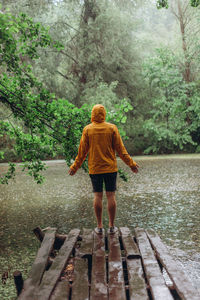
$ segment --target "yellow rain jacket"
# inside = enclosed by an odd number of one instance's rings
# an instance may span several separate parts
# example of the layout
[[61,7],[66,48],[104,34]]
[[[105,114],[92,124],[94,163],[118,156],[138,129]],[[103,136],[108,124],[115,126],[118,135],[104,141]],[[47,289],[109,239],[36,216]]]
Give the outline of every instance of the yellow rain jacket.
[[89,171],[90,174],[96,174],[118,172],[117,163],[115,151],[116,151],[121,159],[130,167],[136,166],[136,162],[134,162],[128,153],[123,143],[119,133],[116,125],[106,122],[105,121],[106,111],[103,105],[98,104],[93,107],[91,117],[91,123],[84,128],[80,142],[78,153],[74,163],[69,168],[76,172],[80,168],[88,153],[89,153],[88,161]]

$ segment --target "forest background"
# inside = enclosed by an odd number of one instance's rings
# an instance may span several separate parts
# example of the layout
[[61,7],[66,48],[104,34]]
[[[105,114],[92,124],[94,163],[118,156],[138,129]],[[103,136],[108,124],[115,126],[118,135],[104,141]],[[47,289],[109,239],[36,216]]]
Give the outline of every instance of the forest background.
[[[118,125],[128,151],[132,154],[200,153],[200,12],[198,1],[180,0],[168,1],[168,9],[157,9],[166,6],[166,1],[112,0],[17,0],[1,0],[0,27],[0,131],[0,161],[24,161],[24,167],[38,182],[42,182],[41,172],[45,167],[41,160],[54,157],[63,157],[69,165],[75,157],[83,127],[90,122],[91,107],[98,102],[104,104],[108,112],[108,120]],[[14,175],[15,165],[11,163],[9,171],[1,180],[4,184]],[[190,6],[192,2],[197,3],[195,7]]]

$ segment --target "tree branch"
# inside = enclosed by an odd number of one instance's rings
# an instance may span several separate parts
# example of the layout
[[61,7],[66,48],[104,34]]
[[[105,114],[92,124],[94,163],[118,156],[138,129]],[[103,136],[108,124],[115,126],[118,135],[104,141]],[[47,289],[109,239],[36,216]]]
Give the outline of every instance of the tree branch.
[[74,82],[66,75],[62,74],[61,72],[57,70],[56,72],[66,79],[68,80],[75,86]]
[[73,57],[66,53],[62,50],[60,52],[71,59],[77,64],[78,64],[78,61],[75,61],[77,60],[73,58]]

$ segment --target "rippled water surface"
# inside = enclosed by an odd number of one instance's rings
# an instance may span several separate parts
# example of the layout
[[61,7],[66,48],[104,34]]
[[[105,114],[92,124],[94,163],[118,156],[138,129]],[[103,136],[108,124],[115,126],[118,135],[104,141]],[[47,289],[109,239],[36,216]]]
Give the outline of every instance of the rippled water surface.
[[[116,226],[129,226],[132,230],[136,227],[154,228],[169,247],[171,252],[182,264],[195,286],[199,288],[200,282],[200,155],[180,156],[134,157],[140,166],[139,174],[133,174],[120,160],[119,165],[129,173],[129,182],[124,182],[118,177],[117,201],[118,205],[116,220]],[[96,226],[92,203],[93,195],[89,176],[81,169],[73,178],[67,174],[67,168],[64,161],[49,161],[46,173],[45,171],[46,180],[43,185],[38,185],[29,177],[22,172],[19,165],[15,182],[10,182],[9,185],[0,186],[0,275],[8,271],[9,277],[5,285],[0,284],[0,299],[15,299],[15,290],[12,277],[13,270],[20,269],[25,279],[29,271],[39,245],[31,230],[39,225],[42,229],[48,226],[57,227],[60,233],[66,233],[73,228],[92,228]],[[108,221],[106,209],[106,201],[104,197],[104,226],[107,227]],[[1,175],[7,168],[6,164],[0,164]]]

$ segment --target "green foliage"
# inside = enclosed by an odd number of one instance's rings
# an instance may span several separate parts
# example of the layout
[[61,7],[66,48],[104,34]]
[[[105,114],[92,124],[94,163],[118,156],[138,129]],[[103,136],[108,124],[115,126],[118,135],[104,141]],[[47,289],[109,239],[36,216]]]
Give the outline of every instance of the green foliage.
[[13,163],[9,163],[9,167],[7,173],[5,175],[0,177],[0,183],[3,184],[8,184],[8,182],[10,179],[14,179],[15,175],[15,164]]
[[[127,91],[127,85],[129,90],[133,89],[136,84],[136,75],[134,71],[136,63],[137,49],[133,33],[135,25],[128,12],[121,11],[114,1],[96,1],[84,1],[80,12],[78,24],[70,34],[74,38],[67,43],[63,42],[65,45],[64,59],[60,57],[61,64],[59,66],[59,72],[65,80],[64,85],[68,87],[66,93],[70,98],[72,102],[79,106],[83,103],[92,103],[97,98],[96,95],[101,93],[105,103],[106,107],[122,98],[129,98]],[[65,25],[65,20],[57,20]],[[57,35],[61,34],[57,31]]]
[[112,110],[114,105],[120,102],[121,99],[129,99],[129,102],[134,106],[137,100],[138,90],[143,88],[143,81],[139,82],[141,77],[138,46],[134,32],[135,32],[138,21],[132,14],[135,13],[136,7],[132,2],[132,10],[129,10],[130,2],[126,0],[127,6],[117,1],[66,1],[52,2],[42,1],[42,5],[36,4],[33,6],[29,1],[25,0],[22,5],[20,0],[18,7],[10,0],[10,9],[14,13],[20,10],[26,11],[36,20],[49,25],[50,31],[52,36],[61,41],[65,49],[59,52],[49,48],[39,49],[39,58],[30,63],[37,78],[48,90],[56,94],[56,98],[65,98],[78,107],[85,103],[91,104],[96,103],[102,103],[106,106],[107,110]]
[[[0,87],[0,99],[12,112],[14,118],[23,121],[19,126],[8,120],[0,121],[0,130],[2,135],[6,135],[15,141],[15,151],[22,159],[24,163],[23,170],[27,170],[29,175],[33,176],[37,183],[42,183],[43,179],[41,172],[45,170],[45,164],[40,161],[47,156],[53,157],[59,152],[64,156],[68,165],[72,164],[70,159],[75,158],[83,127],[90,122],[91,104],[85,104],[78,108],[75,105],[64,99],[58,99],[55,94],[49,92],[37,78],[33,75],[31,62],[39,57],[38,51],[38,47],[55,47],[60,51],[60,44],[53,41],[49,35],[47,30],[38,23],[35,23],[25,15],[21,13],[20,17],[15,17],[9,14],[2,14],[1,23],[0,23],[2,35],[0,51],[2,55],[1,66],[2,69]],[[108,112],[108,117],[114,118],[117,125],[125,122],[124,112],[128,112],[131,106],[125,99],[122,104],[116,104],[111,112]],[[2,183],[7,183],[7,180],[13,177],[14,169],[13,164],[6,175],[2,179]],[[96,101],[102,91],[101,85],[97,90],[96,97],[91,98],[91,102]],[[111,93],[115,85],[111,84],[111,88],[106,89]],[[24,64],[23,56],[27,60]]]
[[191,134],[197,130],[198,126],[198,121],[200,116],[199,109],[200,103],[199,98],[199,94],[195,86],[195,83],[186,83],[184,80],[181,72],[176,64],[177,59],[168,49],[157,49],[157,56],[148,60],[144,66],[144,70],[147,81],[148,80],[152,93],[152,98],[153,108],[151,112],[151,117],[144,124],[146,135],[150,143],[149,147],[144,151],[147,153],[156,153],[160,152],[163,153],[183,150],[187,145],[191,145],[195,146],[196,144],[193,140]]
[[128,180],[128,175],[123,169],[119,168],[118,173],[120,177],[120,179],[121,177],[123,181],[127,182]]
[[168,7],[168,0],[157,0],[157,1],[156,5],[158,9],[165,8],[167,9]]
[[[8,136],[9,144],[4,147],[8,149],[14,144],[16,156],[23,160],[26,171],[35,178],[38,183],[43,180],[40,176],[45,169],[40,160],[60,156],[65,157],[68,166],[76,155],[82,129],[90,120],[90,113],[92,105],[98,103],[104,104],[107,110],[107,121],[115,123],[119,128],[121,134],[125,139],[128,134],[127,144],[131,153],[141,153],[146,147],[148,152],[170,152],[191,149],[195,152],[199,134],[198,124],[199,116],[199,82],[185,83],[182,75],[186,58],[176,50],[174,55],[165,49],[156,52],[156,57],[152,57],[152,47],[159,41],[154,41],[164,27],[174,25],[173,17],[166,11],[157,11],[154,5],[132,2],[131,9],[128,0],[125,5],[118,1],[60,1],[56,3],[52,1],[42,1],[42,5],[34,5],[26,0],[17,6],[13,1],[7,1],[11,11],[15,13],[20,10],[27,11],[36,21],[29,18],[23,13],[15,17],[8,13],[0,13],[0,20],[1,43],[0,52],[1,61],[0,70],[0,95],[1,101],[12,113],[11,117],[1,116],[1,142]],[[190,48],[187,55],[187,59],[191,66],[191,78],[198,81],[199,65],[197,56],[199,44],[198,38],[194,40],[192,35],[190,42]],[[158,34],[152,37],[149,33],[144,37],[144,22],[146,27],[153,27]],[[148,56],[149,58],[145,64],[144,70],[146,81],[142,75],[141,61]],[[158,1],[157,6],[166,7],[168,1]],[[147,8],[147,14],[141,17],[139,6],[144,13],[143,7]],[[49,31],[41,25],[39,21],[49,25]],[[158,14],[165,17],[158,20],[154,16]],[[188,40],[185,32],[184,37],[187,45]],[[52,37],[56,37],[61,42],[56,42]],[[9,155],[14,155],[10,150]],[[85,170],[88,164],[84,164]]]
[[191,6],[196,7],[198,7],[200,4],[200,0],[190,0],[190,2]]
[[2,160],[4,157],[4,151],[0,151],[0,159]]
[[109,112],[107,119],[107,120],[116,124],[118,124],[120,133],[122,137],[128,138],[126,135],[126,133],[120,125],[122,124],[122,125],[126,123],[127,119],[127,118],[126,114],[133,109],[132,105],[130,104],[128,100],[124,99],[122,100],[113,106],[113,107]]
[[112,83],[108,84],[105,82],[101,81],[96,83],[95,88],[94,86],[94,82],[89,82],[84,89],[83,96],[81,100],[82,103],[86,103],[91,104],[100,103],[104,105],[108,110],[111,110],[114,104],[118,103],[119,99],[116,94],[115,92],[118,82],[110,82]]

